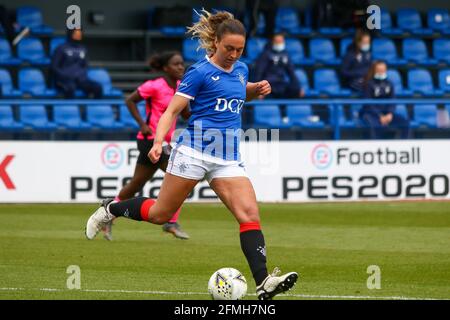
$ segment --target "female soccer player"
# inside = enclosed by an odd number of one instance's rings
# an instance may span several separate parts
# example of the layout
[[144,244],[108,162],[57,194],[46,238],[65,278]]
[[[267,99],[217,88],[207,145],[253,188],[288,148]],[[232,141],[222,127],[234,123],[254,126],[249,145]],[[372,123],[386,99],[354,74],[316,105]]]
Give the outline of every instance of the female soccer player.
[[205,11],[198,22],[188,29],[192,35],[199,38],[200,45],[209,53],[206,57],[189,68],[158,125],[153,147],[148,155],[153,162],[158,162],[162,154],[162,143],[166,134],[177,115],[190,103],[191,113],[188,126],[181,136],[171,153],[165,177],[157,200],[141,197],[119,202],[107,201],[88,220],[86,230],[87,239],[93,239],[101,227],[113,218],[127,214],[131,219],[148,221],[155,224],[162,224],[168,221],[200,180],[206,178],[212,188],[240,224],[240,237],[241,247],[248,262],[257,286],[257,295],[259,299],[271,299],[276,295],[290,289],[297,282],[298,274],[294,271],[278,277],[278,268],[269,276],[266,265],[266,247],[260,224],[259,211],[253,186],[247,176],[239,151],[239,138],[241,123],[240,112],[245,101],[270,94],[270,85],[266,80],[256,83],[248,83],[248,67],[243,63],[238,61],[244,49],[246,32],[244,26],[228,12],[218,12],[213,15]]
[[[184,61],[180,53],[173,51],[153,55],[149,61],[150,68],[154,71],[162,73],[162,76],[152,80],[147,81],[138,87],[126,100],[127,107],[134,118],[140,127],[140,130],[137,136],[137,146],[140,153],[138,157],[133,177],[128,184],[123,187],[115,199],[117,201],[126,200],[131,198],[144,187],[145,183],[151,179],[159,168],[165,172],[169,156],[163,153],[160,159],[156,163],[152,163],[148,157],[148,153],[153,145],[157,123],[169,104],[184,73]],[[177,222],[180,210],[179,208],[170,220],[163,225],[163,230],[172,234],[176,237],[182,239],[188,239],[189,237],[187,233],[181,230],[180,226]],[[146,100],[146,120],[142,119],[137,107],[137,103],[143,100]],[[175,119],[164,138],[167,143],[170,143],[176,126],[176,119]],[[107,240],[112,240],[112,221],[107,224],[103,230]],[[182,110],[182,116],[187,119],[189,116],[189,108]]]

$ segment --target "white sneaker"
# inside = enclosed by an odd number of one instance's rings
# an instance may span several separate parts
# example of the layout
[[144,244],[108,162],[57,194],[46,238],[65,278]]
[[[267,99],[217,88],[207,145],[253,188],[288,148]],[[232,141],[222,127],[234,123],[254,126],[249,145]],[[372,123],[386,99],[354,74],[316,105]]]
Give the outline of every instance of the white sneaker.
[[105,228],[108,223],[112,222],[115,216],[108,212],[107,209],[108,205],[114,200],[109,199],[103,201],[102,205],[94,212],[88,220],[87,223],[85,232],[87,239],[91,240],[94,239],[98,232],[104,228]]
[[289,290],[294,286],[298,278],[298,274],[295,272],[290,272],[280,276],[277,275],[281,272],[278,268],[275,268],[271,275],[268,275],[264,280],[256,289],[256,293],[259,300],[271,300],[274,296]]

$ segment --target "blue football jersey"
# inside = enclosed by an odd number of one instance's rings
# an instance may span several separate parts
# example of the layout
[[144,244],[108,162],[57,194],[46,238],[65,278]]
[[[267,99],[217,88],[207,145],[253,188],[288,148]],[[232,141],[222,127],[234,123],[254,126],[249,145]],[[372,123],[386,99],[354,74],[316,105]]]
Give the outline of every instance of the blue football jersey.
[[176,94],[191,99],[190,104],[191,114],[188,125],[178,139],[178,143],[192,148],[205,154],[227,160],[240,160],[239,145],[241,129],[241,113],[246,97],[246,87],[248,79],[248,66],[238,60],[229,72],[211,62],[209,58],[205,58],[192,65],[187,71],[178,87]]

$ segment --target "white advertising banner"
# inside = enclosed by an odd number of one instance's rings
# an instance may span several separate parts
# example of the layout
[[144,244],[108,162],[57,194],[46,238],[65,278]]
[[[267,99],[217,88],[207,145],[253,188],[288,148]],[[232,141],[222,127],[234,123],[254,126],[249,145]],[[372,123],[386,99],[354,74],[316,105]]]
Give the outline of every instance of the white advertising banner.
[[[249,176],[253,183],[259,201],[290,201],[295,202],[322,201],[389,200],[418,199],[450,199],[450,140],[399,140],[393,141],[319,141],[298,142],[247,142],[240,146]],[[97,202],[104,197],[114,197],[133,174],[135,162],[139,153],[134,142],[41,142],[1,141],[0,146],[0,202],[6,203],[25,202]],[[189,201],[218,200],[204,180],[199,183],[190,196]],[[146,186],[141,194],[145,196],[157,197],[163,174],[159,172]]]

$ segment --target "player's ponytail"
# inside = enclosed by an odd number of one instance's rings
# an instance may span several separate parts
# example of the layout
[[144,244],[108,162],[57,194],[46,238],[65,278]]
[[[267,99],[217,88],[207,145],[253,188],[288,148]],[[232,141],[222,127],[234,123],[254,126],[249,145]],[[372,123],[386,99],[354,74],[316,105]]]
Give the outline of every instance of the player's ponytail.
[[148,63],[149,66],[152,71],[156,71],[159,72],[163,71],[164,66],[168,65],[169,62],[172,57],[176,55],[181,55],[179,52],[175,51],[167,51],[158,54],[154,54],[149,58]]
[[243,35],[245,37],[246,33],[245,28],[241,22],[234,18],[233,14],[225,11],[219,11],[213,14],[212,14],[204,9],[199,14],[199,21],[188,28],[188,33],[192,34],[192,38],[198,38],[200,47],[205,49],[209,55],[210,54],[214,53],[216,49],[214,43],[216,38],[220,41],[223,35],[227,33]]

